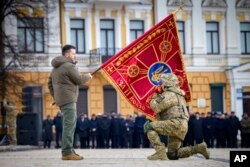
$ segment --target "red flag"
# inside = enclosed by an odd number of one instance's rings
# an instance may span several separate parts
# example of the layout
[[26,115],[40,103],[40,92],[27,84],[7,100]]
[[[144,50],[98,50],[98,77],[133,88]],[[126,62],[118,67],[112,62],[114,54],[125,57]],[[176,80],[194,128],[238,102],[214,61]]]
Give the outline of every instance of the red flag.
[[179,85],[186,93],[186,100],[190,101],[191,97],[184,64],[178,38],[178,31],[176,25],[175,19],[173,14],[172,13],[145,33],[111,58],[102,65],[101,67],[105,74],[112,82],[112,83],[130,103],[141,112],[154,119],[155,115],[148,103],[151,96],[154,93],[161,83],[159,78],[159,74],[164,73],[173,73],[177,75],[179,79]]

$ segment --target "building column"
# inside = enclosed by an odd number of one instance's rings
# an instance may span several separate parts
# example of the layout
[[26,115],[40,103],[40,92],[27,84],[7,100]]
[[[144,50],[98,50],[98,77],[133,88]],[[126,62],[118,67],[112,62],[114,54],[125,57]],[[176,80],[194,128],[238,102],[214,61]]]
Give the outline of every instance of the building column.
[[227,40],[227,47],[226,45],[227,53],[230,54],[240,54],[240,33],[236,33],[236,32],[240,32],[240,29],[239,24],[236,24],[238,21],[236,17],[236,11],[235,4],[235,0],[227,0],[227,5],[226,22],[226,29],[227,27],[226,35],[228,39]]
[[71,43],[71,39],[70,24],[70,14],[68,9],[66,7],[65,11],[65,15],[64,18],[65,16],[64,22],[65,20],[64,26],[65,24],[65,30],[66,36],[65,34],[66,38],[66,44],[70,44]]
[[86,48],[86,53],[90,53],[89,52],[92,48],[92,35],[91,37],[92,31],[93,31],[91,25],[92,27],[92,14],[91,9],[92,11],[92,6],[88,6],[90,7],[87,10],[87,16],[88,17],[84,18],[86,22],[85,27],[86,25],[85,33],[86,31],[86,40],[85,42],[86,46],[85,50]]
[[226,27],[227,28],[226,35],[228,39],[227,38],[226,49],[226,53],[228,57],[228,66],[236,66],[240,64],[240,60],[238,56],[241,52],[240,43],[241,43],[240,38],[240,33],[236,33],[236,32],[240,32],[240,29],[239,24],[235,24],[238,22],[237,18],[236,14],[237,16],[235,5],[235,1],[233,0],[228,0],[227,5],[228,5],[227,9],[226,20],[227,20]]
[[168,15],[166,3],[168,2],[165,0],[154,0],[154,17],[155,23],[153,24],[156,24],[162,20]]
[[[205,29],[206,31],[205,25],[205,21],[203,18],[203,16],[201,4],[201,0],[196,0],[196,1],[194,4],[193,2],[192,19],[193,28],[192,26],[193,33],[192,31],[193,39],[192,53],[194,54],[194,55],[207,53],[205,51],[205,36],[206,38]],[[193,24],[194,22],[195,24],[195,25]]]
[[121,10],[123,9],[119,9],[118,11],[117,9],[117,16],[113,19],[115,19],[115,27],[116,31],[115,36],[116,40],[115,41],[115,48],[120,48],[124,47],[122,45],[122,40],[124,40],[120,37],[122,37],[121,33],[122,35],[121,27],[122,23],[122,19],[121,16],[122,18]]
[[60,33],[60,23],[59,6],[59,2],[60,1],[56,0],[48,3],[48,35],[48,42],[47,40],[48,46],[48,54],[54,54],[58,55],[58,53],[61,53]]

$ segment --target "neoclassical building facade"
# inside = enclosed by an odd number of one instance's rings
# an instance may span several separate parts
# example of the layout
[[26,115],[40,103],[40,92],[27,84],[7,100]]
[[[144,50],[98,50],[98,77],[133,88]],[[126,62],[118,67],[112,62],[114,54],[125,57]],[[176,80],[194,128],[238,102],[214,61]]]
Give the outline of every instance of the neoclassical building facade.
[[[34,8],[20,7],[20,11],[26,14],[26,19],[39,18],[42,23],[43,27],[31,27],[38,34],[34,36],[29,36],[27,31],[31,28],[18,21],[23,18],[8,17],[5,26],[6,33],[16,36],[21,56],[22,68],[14,68],[10,71],[21,77],[25,80],[25,86],[9,85],[9,90],[14,86],[19,88],[19,94],[31,93],[29,97],[32,102],[31,112],[40,112],[42,119],[49,115],[55,116],[59,108],[53,105],[53,100],[47,88],[47,80],[52,68],[50,62],[55,57],[61,55],[61,47],[66,44],[74,44],[77,49],[78,68],[81,73],[95,72],[93,79],[81,87],[77,105],[79,113],[93,114],[117,112],[123,115],[132,114],[137,111],[112,86],[110,82],[97,70],[101,64],[149,29],[169,14],[179,8],[180,4],[184,4],[184,9],[176,14],[176,17],[185,65],[192,94],[192,101],[187,104],[190,111],[203,113],[212,112],[228,112],[235,111],[239,118],[245,112],[250,113],[250,8],[249,0],[180,0],[75,0],[55,0],[49,2],[47,6],[37,5],[34,1],[29,1]],[[22,103],[24,96],[16,96],[10,93],[6,96],[16,103],[19,112],[26,112]],[[39,44],[36,39],[40,39],[44,42]],[[6,57],[6,63],[12,61]]]

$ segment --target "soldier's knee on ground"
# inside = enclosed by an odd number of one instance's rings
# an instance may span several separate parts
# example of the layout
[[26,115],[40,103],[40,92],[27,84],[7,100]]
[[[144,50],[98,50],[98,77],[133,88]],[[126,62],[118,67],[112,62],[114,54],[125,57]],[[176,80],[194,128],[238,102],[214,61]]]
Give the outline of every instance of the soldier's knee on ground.
[[168,152],[166,153],[169,160],[178,160],[179,159],[177,155],[177,152]]

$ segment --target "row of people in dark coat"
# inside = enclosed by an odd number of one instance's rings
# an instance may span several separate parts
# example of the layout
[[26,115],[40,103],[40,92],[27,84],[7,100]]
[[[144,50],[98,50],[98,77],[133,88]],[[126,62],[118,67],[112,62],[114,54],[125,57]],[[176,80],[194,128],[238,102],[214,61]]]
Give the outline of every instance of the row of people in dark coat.
[[[123,118],[113,112],[111,116],[104,114],[92,115],[90,120],[86,114],[81,114],[77,120],[75,135],[74,147],[87,148],[146,148],[150,147],[149,141],[143,131],[143,125],[147,120],[145,116],[140,114],[135,114],[135,116],[127,115],[126,118]],[[250,118],[245,112],[240,122],[234,112],[222,114],[223,113],[212,113],[208,112],[206,116],[203,114],[190,112],[189,126],[187,135],[183,143],[184,146],[197,144],[205,141],[210,149],[214,147],[219,148],[238,148],[238,132],[240,129],[241,135],[240,139],[242,148],[250,148]],[[59,112],[53,120],[49,117],[43,121],[43,131],[44,147],[48,146],[49,148],[52,138],[52,126],[55,124],[56,148],[60,147],[60,142],[62,131],[62,114]],[[167,137],[161,136],[162,141],[167,145]]]
[[86,114],[81,114],[77,120],[75,135],[75,139],[74,146],[78,147],[77,143],[80,143],[80,148],[121,148],[144,148],[149,147],[149,142],[143,130],[143,125],[147,120],[144,115],[138,114],[134,117],[128,114],[125,119],[118,114],[114,113],[110,116],[103,114],[99,114],[97,115],[93,114],[90,120]]
[[[237,138],[239,130],[241,133],[241,147],[249,147],[248,145],[243,143],[248,139],[246,139],[250,134],[244,136],[244,132],[242,130],[242,119],[240,122],[237,116],[236,117],[235,112],[227,113],[223,114],[223,113],[215,113],[208,112],[206,118],[204,115],[197,112],[194,115],[191,111],[190,114],[190,118],[188,123],[189,129],[188,127],[188,132],[185,139],[183,143],[184,146],[198,144],[204,141],[205,141],[208,147],[211,148],[215,147],[218,148],[237,148],[238,146],[238,140]],[[249,131],[250,129],[250,123],[249,125]]]
[[49,149],[51,146],[51,142],[53,139],[53,124],[55,127],[55,138],[56,144],[55,148],[61,148],[60,143],[62,135],[62,115],[59,111],[56,116],[55,116],[53,120],[50,115],[47,115],[47,116],[45,120],[43,120],[42,127],[42,139],[44,143],[44,148],[48,147]]

